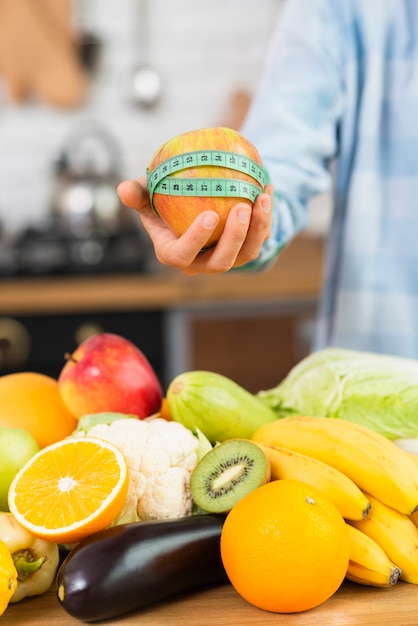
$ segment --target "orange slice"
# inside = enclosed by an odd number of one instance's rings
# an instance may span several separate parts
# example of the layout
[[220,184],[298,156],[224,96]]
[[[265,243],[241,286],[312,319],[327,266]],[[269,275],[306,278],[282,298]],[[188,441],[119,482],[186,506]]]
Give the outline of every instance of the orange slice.
[[70,437],[44,448],[27,462],[16,475],[9,489],[9,508],[19,523],[32,534],[57,543],[69,543],[78,542],[87,535],[107,527],[120,512],[128,492],[129,477],[127,465],[123,454],[115,445],[100,439],[92,437],[74,438]]

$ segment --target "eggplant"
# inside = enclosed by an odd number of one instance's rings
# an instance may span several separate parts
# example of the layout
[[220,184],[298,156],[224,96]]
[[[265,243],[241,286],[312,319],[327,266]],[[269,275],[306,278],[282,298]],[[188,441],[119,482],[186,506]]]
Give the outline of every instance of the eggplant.
[[136,522],[111,527],[93,534],[83,540],[66,556],[58,571],[56,592],[59,603],[73,617],[86,622],[110,619],[139,610],[149,605],[197,588],[225,583],[228,579],[222,563],[220,551],[220,537],[225,515],[215,514],[200,514],[172,520]]

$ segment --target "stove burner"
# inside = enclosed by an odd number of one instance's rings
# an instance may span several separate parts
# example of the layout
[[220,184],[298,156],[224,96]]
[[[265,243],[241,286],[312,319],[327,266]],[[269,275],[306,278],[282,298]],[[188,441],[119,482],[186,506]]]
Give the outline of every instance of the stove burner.
[[91,274],[123,272],[147,272],[148,251],[146,245],[145,239],[138,230],[133,229],[115,234],[109,234],[98,231],[91,234],[87,237],[75,237],[62,231],[54,226],[49,225],[45,228],[39,228],[30,227],[21,232],[13,241],[4,242],[0,241],[0,276],[29,276]]

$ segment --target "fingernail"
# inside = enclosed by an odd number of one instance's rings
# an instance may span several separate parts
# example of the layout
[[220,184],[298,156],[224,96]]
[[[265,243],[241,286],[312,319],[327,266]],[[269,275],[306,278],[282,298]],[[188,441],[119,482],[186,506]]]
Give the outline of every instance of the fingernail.
[[213,229],[216,225],[218,221],[218,217],[217,214],[213,213],[205,213],[202,217],[202,226],[207,229]]
[[266,199],[262,201],[262,208],[265,213],[269,213],[271,210],[271,200],[270,198],[266,198]]
[[250,220],[251,210],[249,207],[243,207],[238,210],[237,217],[238,215],[238,221],[243,224],[248,224]]

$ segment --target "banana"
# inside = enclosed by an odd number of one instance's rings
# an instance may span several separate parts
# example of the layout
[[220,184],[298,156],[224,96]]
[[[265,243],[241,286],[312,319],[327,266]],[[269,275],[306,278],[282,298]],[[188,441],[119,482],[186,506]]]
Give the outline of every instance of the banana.
[[347,522],[347,526],[350,543],[350,557],[346,577],[350,581],[369,586],[388,587],[393,586],[398,580],[402,570],[392,562],[378,543],[373,539]]
[[412,453],[413,452],[408,452],[407,454],[412,460],[416,468],[417,474],[418,472],[418,454]]
[[366,534],[379,544],[392,562],[401,569],[400,580],[418,585],[418,529],[409,517],[384,504],[369,494],[366,494],[370,501],[371,507],[366,519],[349,521],[351,525]]
[[330,498],[334,503],[344,518],[358,520],[362,519],[367,515],[370,505],[367,498],[357,485],[343,473],[327,464],[314,458],[286,448],[267,445],[259,442],[255,442],[265,453],[270,463],[271,471],[271,480],[288,478],[301,480],[316,488]]
[[[416,468],[416,472],[417,480],[418,482],[418,455],[414,453],[408,453],[414,464]],[[411,516],[410,516],[415,525],[418,527],[418,510],[417,510],[413,512]]]
[[291,416],[267,423],[257,430],[252,437],[253,441],[287,448],[317,458],[344,473],[364,491],[373,495],[379,500],[405,514],[410,515],[418,508],[418,479],[414,462],[406,452],[382,435],[358,424],[337,418],[326,418],[303,416]]

